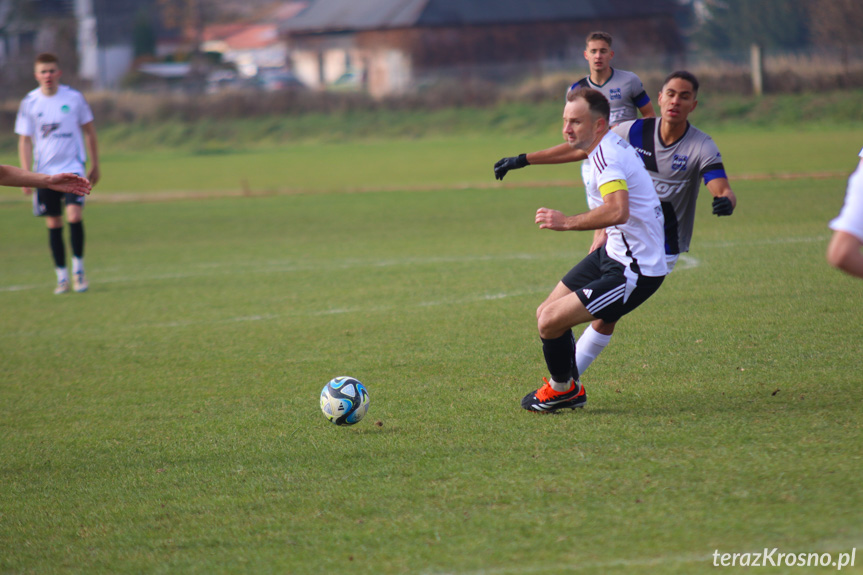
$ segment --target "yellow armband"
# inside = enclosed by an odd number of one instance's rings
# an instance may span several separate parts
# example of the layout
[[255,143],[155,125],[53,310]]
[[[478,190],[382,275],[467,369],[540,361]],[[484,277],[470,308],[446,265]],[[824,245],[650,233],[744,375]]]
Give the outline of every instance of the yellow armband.
[[624,191],[628,191],[628,187],[626,181],[622,179],[611,181],[599,186],[599,190],[602,197],[615,192],[623,190]]

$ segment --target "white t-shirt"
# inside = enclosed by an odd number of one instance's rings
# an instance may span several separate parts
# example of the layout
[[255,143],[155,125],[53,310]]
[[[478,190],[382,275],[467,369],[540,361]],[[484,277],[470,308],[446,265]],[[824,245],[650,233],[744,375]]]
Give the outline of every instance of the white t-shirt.
[[604,203],[600,187],[616,180],[624,180],[628,189],[629,207],[629,218],[626,223],[606,228],[607,236],[606,250],[610,257],[636,272],[646,276],[665,276],[667,272],[664,244],[664,219],[661,205],[651,178],[638,154],[632,146],[614,132],[608,132],[582,164],[582,176],[585,184],[588,206],[593,210]]
[[15,134],[32,137],[34,147],[34,165],[31,170],[51,175],[68,172],[84,175],[87,156],[82,134],[81,126],[93,121],[92,111],[81,93],[65,85],[61,85],[53,96],[47,96],[37,88],[30,92],[22,101],[16,118]]
[[[839,216],[830,222],[830,228],[837,231],[843,231],[851,234],[863,242],[863,159],[849,179],[844,204]],[[863,149],[858,156],[863,158]]]

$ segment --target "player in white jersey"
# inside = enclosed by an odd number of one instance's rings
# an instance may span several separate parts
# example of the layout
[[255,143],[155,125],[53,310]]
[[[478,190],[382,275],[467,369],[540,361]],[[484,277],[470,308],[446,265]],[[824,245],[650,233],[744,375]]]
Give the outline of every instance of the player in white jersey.
[[604,94],[610,103],[610,122],[612,126],[624,121],[637,119],[639,110],[644,118],[656,117],[649,97],[639,77],[633,72],[612,68],[611,64],[614,54],[612,47],[613,38],[609,33],[597,31],[587,35],[584,56],[589,63],[590,75],[571,85],[570,90],[578,88],[593,88]]
[[831,265],[856,277],[863,278],[863,255],[860,250],[863,246],[863,150],[859,153],[860,161],[855,171],[849,179],[844,204],[838,217],[830,222],[830,227],[834,232],[827,251],[827,260]]
[[[645,119],[628,122],[612,128],[638,150],[653,180],[654,186],[662,203],[665,219],[665,250],[669,272],[673,269],[680,253],[688,251],[694,224],[696,202],[702,179],[713,197],[713,213],[719,216],[731,215],[738,201],[729,184],[718,148],[708,135],[698,130],[688,122],[689,115],[697,106],[698,79],[689,72],[679,71],[668,75],[659,94],[660,120]],[[552,164],[582,161],[587,157],[585,153],[562,144],[548,149],[498,161],[495,165],[495,177],[502,180],[509,170],[532,164]],[[609,343],[615,327],[613,322],[597,320],[584,331],[577,344],[577,364],[582,375]],[[590,250],[595,249],[604,239],[599,235]]]
[[523,397],[522,408],[537,412],[551,412],[559,409],[583,407],[586,402],[586,392],[580,382],[575,357],[574,326],[601,318],[614,323],[646,300],[660,287],[666,273],[663,243],[663,213],[649,176],[635,149],[609,130],[609,102],[600,92],[590,89],[578,89],[568,92],[563,118],[563,134],[569,147],[583,151],[588,157],[581,168],[590,211],[571,216],[544,207],[537,210],[535,220],[540,228],[560,231],[593,230],[595,237],[602,235],[608,239],[567,273],[537,310],[537,323],[546,362],[551,378],[545,380],[544,385]]
[[[34,72],[39,87],[28,94],[21,102],[16,120],[15,131],[19,136],[19,159],[22,168],[52,175],[68,172],[83,176],[89,152],[90,168],[86,174],[92,186],[97,183],[100,175],[96,132],[90,107],[79,92],[59,83],[61,73],[58,60],[53,54],[40,54],[35,61]],[[73,254],[72,261],[74,289],[79,292],[87,291],[88,285],[84,271],[84,230],[82,216],[84,200],[82,195],[66,194],[47,188],[37,188],[33,198],[35,215],[45,217],[49,235],[49,243],[54,261],[57,278],[56,295],[69,291],[69,276],[66,266],[66,256],[63,238],[63,202],[70,230],[70,242]],[[32,194],[34,189],[24,186],[24,194]]]

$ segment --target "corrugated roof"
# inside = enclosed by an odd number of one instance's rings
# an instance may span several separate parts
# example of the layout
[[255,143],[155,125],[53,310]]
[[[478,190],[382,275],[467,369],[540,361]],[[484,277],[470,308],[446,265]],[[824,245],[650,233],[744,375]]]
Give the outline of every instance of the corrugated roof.
[[675,8],[670,0],[655,0],[648,2],[644,0],[316,0],[302,13],[285,24],[283,31],[304,33],[367,30],[424,26],[507,24],[551,21],[632,18],[654,14],[669,13]]
[[311,32],[322,31],[357,30],[408,27],[415,25],[422,11],[430,0],[316,0],[302,13],[285,23],[283,30]]

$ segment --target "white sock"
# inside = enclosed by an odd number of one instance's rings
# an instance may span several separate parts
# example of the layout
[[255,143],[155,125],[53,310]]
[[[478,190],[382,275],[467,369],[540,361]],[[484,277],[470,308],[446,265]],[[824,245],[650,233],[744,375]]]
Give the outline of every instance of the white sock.
[[569,391],[572,385],[572,379],[568,379],[565,383],[557,382],[554,378],[550,378],[549,383],[553,390],[559,392],[564,392]]
[[83,273],[84,269],[83,258],[79,258],[72,256],[72,268],[73,274]]
[[605,335],[597,332],[590,324],[585,330],[577,342],[576,347],[576,364],[580,376],[584,374],[587,369],[609,343],[612,335]]
[[58,283],[63,281],[68,282],[68,273],[67,268],[63,267],[64,268],[55,268],[55,271],[57,278]]

